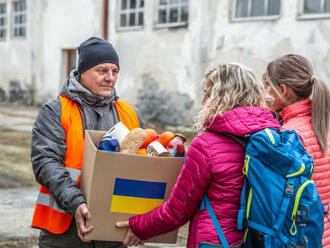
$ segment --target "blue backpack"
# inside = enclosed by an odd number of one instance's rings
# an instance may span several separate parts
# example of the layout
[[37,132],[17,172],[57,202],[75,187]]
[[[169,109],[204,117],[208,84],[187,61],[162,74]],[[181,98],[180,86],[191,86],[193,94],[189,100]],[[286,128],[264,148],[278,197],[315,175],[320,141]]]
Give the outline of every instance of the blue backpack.
[[[248,140],[226,133],[222,133],[233,138],[246,148],[245,159],[243,171],[246,177],[241,195],[241,204],[238,216],[238,230],[245,230],[243,247],[278,248],[284,247],[317,248],[323,247],[322,242],[324,227],[324,208],[314,183],[311,179],[314,168],[313,160],[304,147],[297,133],[292,130],[282,131],[278,129],[271,129],[267,128],[251,135]],[[223,247],[230,248],[228,244],[206,195],[204,195],[201,207],[201,211],[206,207],[218,234]],[[202,243],[199,247],[213,247]]]

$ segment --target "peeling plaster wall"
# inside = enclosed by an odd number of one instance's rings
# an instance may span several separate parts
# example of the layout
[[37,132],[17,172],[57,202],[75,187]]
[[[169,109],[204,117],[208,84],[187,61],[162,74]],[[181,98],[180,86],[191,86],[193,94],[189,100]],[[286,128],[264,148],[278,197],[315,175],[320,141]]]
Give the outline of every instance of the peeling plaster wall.
[[166,92],[170,90],[176,90],[183,94],[188,94],[195,103],[191,112],[195,112],[201,107],[200,103],[202,92],[200,82],[207,68],[212,65],[216,65],[220,63],[235,62],[243,63],[250,67],[261,77],[269,61],[288,53],[296,53],[304,55],[311,59],[315,70],[315,74],[323,78],[330,84],[330,18],[309,20],[298,18],[301,6],[301,0],[289,1],[281,1],[280,16],[277,20],[236,22],[232,20],[233,6],[234,0],[221,1],[217,0],[203,1],[203,5],[198,1],[190,1],[189,12],[189,26],[175,29],[167,28],[158,28],[154,27],[157,5],[154,0],[145,0],[145,24],[144,28],[128,31],[120,31],[117,27],[117,10],[116,1],[112,1],[111,8],[110,34],[111,40],[119,51],[121,62],[121,72],[117,87],[120,95],[134,102],[141,96],[141,91],[146,84],[144,77],[152,78],[153,82]]
[[[233,4],[234,0],[208,0],[203,2],[190,0],[189,9],[189,23],[186,27],[172,28],[158,28],[154,27],[158,0],[145,0],[144,27],[140,29],[122,31],[117,28],[118,9],[117,0],[109,0],[109,40],[119,52],[121,69],[117,85],[118,93],[121,97],[137,104],[142,90],[149,85],[155,84],[157,89],[156,95],[176,91],[184,97],[193,100],[192,112],[196,113],[200,106],[202,91],[200,83],[207,68],[211,65],[227,62],[239,62],[251,67],[260,77],[264,71],[268,61],[288,53],[298,53],[306,56],[311,59],[315,69],[315,74],[330,84],[330,18],[324,19],[302,20],[298,16],[301,0],[281,1],[280,19],[269,21],[252,21],[238,22],[232,21]],[[19,81],[22,86],[29,85],[34,89],[38,101],[43,101],[47,98],[57,95],[64,81],[63,64],[64,64],[63,49],[74,49],[82,41],[91,36],[102,36],[102,0],[28,0],[27,15],[27,38],[23,40],[16,40],[10,39],[0,43],[0,88],[9,91],[9,81]]]
[[62,50],[65,49],[74,49],[83,41],[91,36],[102,36],[102,6],[103,0],[55,0],[57,1],[48,0],[47,8],[44,14],[48,18],[44,18],[44,30],[43,49],[42,59],[43,63],[41,70],[43,73],[43,78],[38,84],[39,93],[48,96],[56,96],[64,83],[65,78],[63,69],[61,65],[66,63],[64,62]]
[[98,0],[27,0],[27,38],[20,40],[7,39],[5,42],[0,42],[0,52],[1,56],[0,65],[0,86],[8,93],[10,81],[19,81],[23,87],[27,85],[35,89],[36,102],[43,102],[49,98],[57,95],[64,81],[62,64],[64,63],[62,49],[74,49],[78,46],[80,42],[91,36],[102,36],[102,16],[103,0]]

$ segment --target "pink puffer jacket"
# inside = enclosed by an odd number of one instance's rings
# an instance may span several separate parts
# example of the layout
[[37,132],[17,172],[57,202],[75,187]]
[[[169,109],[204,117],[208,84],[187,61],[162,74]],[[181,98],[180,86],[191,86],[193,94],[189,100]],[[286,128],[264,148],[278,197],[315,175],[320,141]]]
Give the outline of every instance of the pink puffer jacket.
[[[314,181],[323,203],[327,203],[330,204],[330,131],[328,138],[329,153],[327,155],[323,155],[313,130],[312,125],[311,107],[312,101],[310,100],[303,100],[290,105],[283,110],[280,114],[283,119],[283,129],[293,129],[297,131],[301,137],[304,144],[306,148],[313,158],[315,166],[313,176],[312,178]],[[330,248],[330,226],[328,221],[326,217],[324,217],[324,229],[323,242],[324,248]]]
[[196,248],[200,242],[205,241],[217,244],[221,244],[207,211],[208,210],[200,211],[200,204],[204,193],[207,193],[209,199],[227,240],[230,245],[236,245],[241,243],[243,237],[243,233],[237,230],[237,216],[239,208],[240,196],[244,178],[242,173],[242,169],[244,157],[244,149],[234,140],[226,136],[219,134],[219,132],[226,132],[241,136],[254,133],[260,130],[268,127],[273,128],[277,128],[281,126],[267,109],[259,107],[240,107],[224,113],[222,116],[216,116],[214,121],[208,129],[209,132],[203,132],[197,135],[193,140],[187,152],[185,163],[179,175],[176,183],[169,198],[164,204],[153,210],[145,214],[132,217],[129,221],[130,228],[139,238],[143,240],[177,229],[188,221],[190,221],[189,233],[187,247]]

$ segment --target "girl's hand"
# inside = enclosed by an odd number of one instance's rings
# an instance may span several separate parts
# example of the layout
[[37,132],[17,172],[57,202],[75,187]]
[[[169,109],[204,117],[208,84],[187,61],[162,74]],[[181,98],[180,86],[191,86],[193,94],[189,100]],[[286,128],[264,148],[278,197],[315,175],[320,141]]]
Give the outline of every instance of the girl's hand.
[[129,227],[129,222],[127,221],[120,221],[122,222],[117,222],[116,225],[119,228],[124,228],[128,227],[128,230],[126,235],[123,241],[123,244],[129,246],[135,246],[142,245],[145,243],[139,239],[131,230]]

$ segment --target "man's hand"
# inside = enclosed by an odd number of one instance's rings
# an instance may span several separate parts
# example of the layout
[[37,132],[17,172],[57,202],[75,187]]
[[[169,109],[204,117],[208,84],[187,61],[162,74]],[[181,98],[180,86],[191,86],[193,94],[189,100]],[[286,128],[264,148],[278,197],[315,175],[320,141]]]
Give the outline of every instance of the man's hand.
[[142,245],[145,243],[139,239],[131,230],[129,227],[129,222],[127,221],[116,222],[116,226],[120,228],[124,228],[128,227],[128,230],[126,235],[123,241],[123,244],[129,246],[135,246]]
[[75,212],[75,218],[78,234],[79,238],[84,242],[90,242],[84,238],[84,234],[88,233],[89,232],[93,229],[93,226],[86,227],[86,219],[90,219],[91,217],[91,215],[87,207],[86,203],[83,203],[79,205]]

